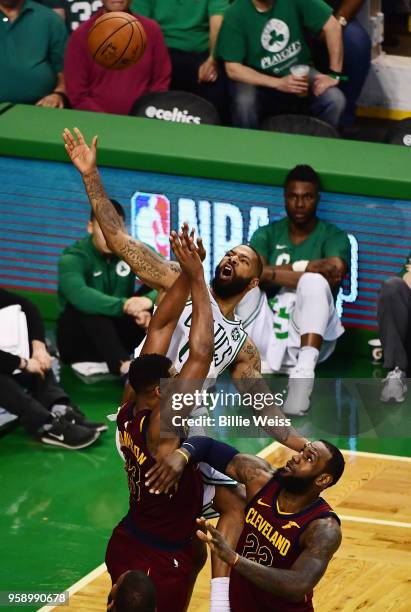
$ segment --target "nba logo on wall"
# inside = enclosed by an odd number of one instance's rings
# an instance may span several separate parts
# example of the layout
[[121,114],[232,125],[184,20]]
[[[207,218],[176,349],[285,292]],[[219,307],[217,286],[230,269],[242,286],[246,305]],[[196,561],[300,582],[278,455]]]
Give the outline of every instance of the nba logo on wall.
[[166,196],[162,195],[143,192],[136,192],[131,199],[132,237],[153,246],[162,256],[170,257],[169,233],[170,235],[170,202]]

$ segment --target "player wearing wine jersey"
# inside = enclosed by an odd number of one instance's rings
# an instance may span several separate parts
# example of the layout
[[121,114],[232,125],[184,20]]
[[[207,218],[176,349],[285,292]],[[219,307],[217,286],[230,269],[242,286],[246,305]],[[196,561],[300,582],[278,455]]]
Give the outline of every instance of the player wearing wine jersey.
[[247,497],[243,529],[235,552],[226,542],[219,532],[202,518],[200,523],[209,531],[206,536],[201,530],[198,534],[231,568],[229,599],[231,612],[309,612],[313,610],[312,599],[313,589],[325,572],[329,562],[341,543],[340,521],[329,505],[320,495],[322,491],[339,481],[344,469],[344,459],[339,450],[331,444],[322,440],[306,444],[303,450],[292,457],[282,469],[276,470],[264,460],[250,455],[241,454],[234,448],[209,438],[195,437],[188,439],[179,450],[158,463],[147,473],[150,486],[161,491],[166,490],[175,483],[185,467],[189,468],[192,462],[203,460],[245,484]]
[[[124,456],[130,497],[129,511],[113,532],[106,551],[106,564],[114,585],[123,573],[129,570],[139,570],[149,575],[155,586],[158,612],[183,612],[188,604],[195,577],[196,549],[193,539],[196,518],[201,512],[203,497],[202,477],[196,465],[189,469],[171,495],[153,495],[145,485],[145,473],[156,463],[154,458],[167,454],[179,445],[179,441],[172,438],[161,439],[160,421],[168,407],[167,390],[160,389],[160,380],[174,377],[177,373],[170,360],[161,353],[165,353],[175,324],[173,309],[177,308],[180,289],[187,284],[193,299],[193,313],[189,339],[188,357],[177,378],[188,393],[198,389],[207,374],[213,355],[212,313],[201,261],[195,248],[191,250],[174,233],[171,239],[173,249],[182,267],[182,272],[150,322],[144,354],[133,361],[130,367],[129,380],[135,394],[135,401],[124,404],[117,416],[120,448]],[[160,415],[160,399],[165,403]],[[182,299],[180,312],[185,303]]]

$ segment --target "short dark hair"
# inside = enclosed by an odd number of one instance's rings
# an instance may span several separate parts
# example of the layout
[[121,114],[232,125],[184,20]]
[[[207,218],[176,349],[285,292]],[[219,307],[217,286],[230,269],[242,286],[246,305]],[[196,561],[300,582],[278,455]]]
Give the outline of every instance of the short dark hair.
[[[123,220],[124,222],[126,218],[124,207],[123,209],[123,207],[117,200],[113,199],[110,198],[109,200],[115,208],[116,212],[120,215]],[[90,221],[92,221],[97,218],[96,217],[93,208],[90,213]]]
[[260,255],[254,247],[250,244],[246,245],[253,251],[256,256],[257,260],[257,274],[258,278],[261,278],[263,271],[263,263],[262,259]]
[[284,184],[285,189],[289,183],[293,181],[307,182],[313,184],[318,192],[321,190],[321,181],[319,176],[317,172],[310,166],[301,164],[296,166],[290,171],[286,177]]
[[342,475],[344,471],[345,465],[345,461],[343,456],[340,450],[336,446],[325,440],[318,440],[323,443],[330,453],[331,457],[328,461],[326,467],[326,471],[333,476],[333,481],[330,486],[334,485],[338,482]]
[[115,597],[115,608],[116,612],[155,612],[156,605],[154,585],[149,577],[141,571],[134,570],[127,572],[117,589]]
[[172,365],[172,361],[163,355],[155,354],[153,353],[140,356],[133,360],[130,366],[128,374],[129,383],[136,393],[140,393],[146,391],[152,387],[158,385],[161,379],[170,377],[170,369]]

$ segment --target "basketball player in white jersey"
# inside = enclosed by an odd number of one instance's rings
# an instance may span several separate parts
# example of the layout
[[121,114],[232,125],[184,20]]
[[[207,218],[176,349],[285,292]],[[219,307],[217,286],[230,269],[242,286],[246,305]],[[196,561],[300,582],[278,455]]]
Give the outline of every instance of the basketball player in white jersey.
[[[247,337],[234,313],[236,307],[247,293],[259,285],[259,278],[262,272],[262,259],[252,247],[245,245],[240,245],[227,252],[217,267],[215,275],[211,283],[210,297],[214,321],[215,348],[214,359],[208,378],[215,378],[224,370],[228,368],[240,392],[250,391],[250,384],[269,393],[268,386],[263,387],[260,356],[253,342]],[[81,174],[91,205],[110,249],[119,257],[128,263],[132,270],[144,284],[158,290],[160,300],[173,284],[180,272],[179,264],[164,259],[141,242],[132,238],[126,231],[122,220],[106,195],[96,164],[97,136],[94,137],[89,147],[79,129],[74,128],[75,136],[66,128],[62,134],[66,150],[72,162]],[[188,302],[180,318],[167,356],[172,360],[176,367],[180,369],[186,358],[190,321],[190,303]],[[275,438],[293,450],[300,451],[307,441],[291,427],[273,427],[272,434]]]

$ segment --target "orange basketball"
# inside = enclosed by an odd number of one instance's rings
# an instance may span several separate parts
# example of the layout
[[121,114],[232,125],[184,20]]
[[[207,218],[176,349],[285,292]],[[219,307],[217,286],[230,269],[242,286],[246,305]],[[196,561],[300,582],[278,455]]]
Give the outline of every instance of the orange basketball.
[[88,35],[88,48],[94,60],[101,66],[108,69],[119,70],[129,67],[139,61],[143,55],[146,47],[147,40],[145,31],[142,25],[133,15],[123,12],[110,12],[103,15],[95,22]]

